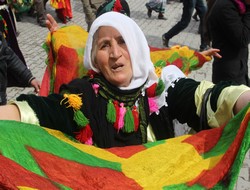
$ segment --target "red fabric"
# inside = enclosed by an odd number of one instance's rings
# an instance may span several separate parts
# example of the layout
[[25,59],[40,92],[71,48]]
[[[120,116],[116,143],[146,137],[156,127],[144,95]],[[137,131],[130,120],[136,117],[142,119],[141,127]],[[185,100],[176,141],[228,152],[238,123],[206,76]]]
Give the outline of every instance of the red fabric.
[[[239,150],[241,142],[244,137],[246,129],[248,126],[248,122],[250,118],[250,113],[248,113],[242,122],[236,137],[231,145],[228,149],[223,156],[223,157],[219,163],[213,168],[211,170],[207,170],[202,173],[196,178],[187,184],[191,186],[195,184],[200,184],[208,189],[210,189],[216,185],[216,181],[220,181],[229,171],[232,165],[233,164]],[[213,141],[217,142],[216,140]],[[222,128],[217,128],[220,129]]]
[[[0,185],[0,189],[8,189],[12,190],[13,189],[17,189],[16,186],[24,186],[31,187],[39,189],[46,189],[55,190],[59,189],[48,180],[47,179],[36,174],[31,172],[31,171],[25,169],[12,160],[0,155]],[[3,187],[5,188],[1,188],[1,187]]]
[[[79,187],[82,189],[94,190],[99,189],[115,189],[119,190],[130,189],[133,187],[133,189],[142,189],[134,180],[127,178],[124,174],[119,171],[117,171],[107,168],[95,167],[89,166],[76,162],[64,159],[48,153],[33,149],[34,148],[29,148],[30,152],[36,160],[40,167],[48,177],[52,180],[65,185],[73,189],[79,189]],[[44,185],[42,189],[51,189],[49,188],[44,188]],[[91,186],[88,184],[92,184]]]
[[182,68],[183,66],[183,60],[181,58],[177,58],[179,59],[174,60],[172,64],[171,64],[168,62],[167,61],[167,65],[175,65],[179,68]]
[[157,83],[155,83],[148,88],[147,89],[147,93],[148,97],[155,97],[156,95],[156,91]]
[[72,19],[73,16],[71,7],[70,0],[65,0],[65,8],[56,9],[57,16],[63,23],[67,23],[67,19]]
[[51,74],[50,74],[53,69],[53,67],[55,60],[53,52],[52,43],[49,44],[50,48],[48,48],[47,56],[48,58],[48,63],[44,74],[43,77],[41,85],[41,88],[39,94],[41,96],[47,96],[51,93],[50,88],[51,88],[50,84]]
[[114,154],[115,154],[120,157],[124,158],[128,158],[139,152],[143,150],[147,150],[146,149],[143,145],[136,145],[138,146],[134,146],[120,147],[121,148],[117,147],[107,149],[108,151],[113,153]]
[[196,52],[195,50],[194,55],[195,56],[199,57],[198,58],[198,65],[195,67],[199,68],[203,66],[205,62],[206,63],[207,62],[206,57],[205,59],[205,55],[204,57],[200,52]]
[[[210,130],[202,131],[196,134],[196,138],[193,137],[195,136],[192,136],[184,140],[183,142],[191,144],[196,149],[199,154],[201,154],[205,153],[209,151],[216,145],[220,138],[223,131],[224,127],[218,127],[220,128],[216,128],[212,130]],[[206,146],[203,145],[205,144]]]
[[79,71],[79,67],[77,63],[79,62],[79,59],[76,50],[65,46],[61,45],[58,51],[58,57],[56,67],[56,75],[54,88],[54,92],[57,93],[59,92],[59,87],[60,89],[61,84],[68,83],[68,81],[72,81],[74,79],[78,77],[74,75]]
[[41,84],[41,88],[39,92],[39,95],[42,96],[47,96],[49,95],[50,87],[50,83],[49,79],[51,78],[48,70],[48,67],[47,67],[43,76],[42,82]]
[[150,46],[149,45],[150,51],[151,52],[162,50],[166,50],[171,48],[161,48]]

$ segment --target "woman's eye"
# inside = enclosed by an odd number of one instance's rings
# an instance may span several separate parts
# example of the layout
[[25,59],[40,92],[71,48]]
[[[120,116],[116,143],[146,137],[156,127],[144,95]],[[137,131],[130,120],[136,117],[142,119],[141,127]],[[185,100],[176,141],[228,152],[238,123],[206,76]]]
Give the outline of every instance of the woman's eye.
[[119,44],[125,44],[125,42],[123,38],[120,38],[118,41]]
[[102,50],[103,49],[107,47],[109,47],[109,44],[107,43],[105,43],[100,46]]

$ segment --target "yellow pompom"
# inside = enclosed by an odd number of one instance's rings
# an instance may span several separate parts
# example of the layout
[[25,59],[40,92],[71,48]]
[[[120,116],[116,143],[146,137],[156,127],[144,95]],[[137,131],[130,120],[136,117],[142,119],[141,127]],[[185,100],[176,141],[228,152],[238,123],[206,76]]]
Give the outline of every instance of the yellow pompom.
[[82,100],[80,96],[82,94],[65,94],[63,95],[64,97],[61,102],[62,103],[65,99],[69,99],[63,104],[68,104],[66,103],[70,104],[66,107],[69,108],[67,107],[71,107],[75,110],[79,110],[81,107],[83,103],[82,104]]

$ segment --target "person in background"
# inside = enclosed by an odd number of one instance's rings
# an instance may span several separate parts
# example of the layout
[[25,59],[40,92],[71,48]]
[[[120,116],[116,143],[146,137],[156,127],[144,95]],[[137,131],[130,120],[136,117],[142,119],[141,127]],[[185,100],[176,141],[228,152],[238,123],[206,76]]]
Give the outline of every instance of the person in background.
[[[40,88],[40,82],[33,76],[31,72],[23,63],[20,59],[15,53],[8,45],[2,33],[0,31],[0,105],[5,105],[7,102],[6,88],[10,86],[17,86],[28,87],[33,86],[36,93],[38,93]],[[9,78],[12,76],[16,76],[17,79],[18,77],[18,83],[10,83]]]
[[182,31],[188,26],[191,20],[194,10],[195,8],[198,12],[200,20],[200,24],[199,28],[201,39],[200,51],[207,49],[207,44],[205,40],[203,28],[204,22],[204,17],[206,13],[207,9],[207,4],[205,0],[185,0],[181,3],[183,3],[183,10],[181,18],[182,19],[167,32],[162,35],[163,46],[168,47],[169,47],[169,40]]
[[50,3],[50,4],[55,10],[57,17],[65,24],[70,20],[72,19],[73,15],[72,11],[71,4],[70,0],[63,0],[59,1],[55,0],[51,0]]
[[32,6],[30,11],[29,12],[30,15],[35,15],[38,23],[41,27],[46,27],[46,21],[45,6],[44,0],[34,0],[34,5]]
[[96,18],[103,14],[107,12],[113,11],[121,13],[130,17],[130,9],[128,4],[126,0],[106,0],[106,2],[105,2],[99,6],[99,7],[96,12]]
[[15,21],[15,17],[11,8],[8,4],[6,0],[2,0],[4,1],[0,1],[0,31],[4,36],[8,44],[11,48],[17,55],[22,61],[25,65],[26,63],[26,62],[22,53],[19,47],[17,39],[17,30]]
[[[26,71],[30,72],[28,68],[27,67],[25,59],[19,47],[18,41],[17,38],[17,32],[15,22],[14,15],[9,5],[8,5],[6,0],[2,1],[0,1],[0,37],[1,43],[6,44],[8,44],[3,47],[10,47],[8,48],[3,48],[6,49],[11,49],[7,51],[14,55],[15,59],[19,59],[18,64],[23,70],[28,70]],[[4,100],[5,101],[0,101],[5,103],[6,102],[6,86],[9,87],[26,87],[30,85],[19,78],[21,77],[15,72],[17,71],[13,72],[12,73],[13,69],[8,69],[8,71],[6,70],[7,66],[11,62],[13,61],[7,61],[8,58],[12,57],[8,55],[1,57],[0,56],[1,62],[4,61],[4,63],[0,66],[5,69],[1,69],[1,75],[4,76],[0,81],[2,83],[0,89],[1,87],[0,92],[5,95],[0,95],[5,98],[0,98]],[[7,67],[10,68],[14,68],[12,67]],[[17,64],[13,64],[14,66]],[[7,83],[6,85],[6,81],[8,81]],[[6,40],[6,43],[2,43],[5,42]]]
[[91,25],[95,19],[96,17],[96,12],[99,6],[105,2],[105,0],[91,0],[93,1],[87,0],[81,0],[83,7],[83,11],[85,15],[85,20],[87,24],[87,31],[89,31]]
[[[171,137],[172,119],[177,119],[182,122],[187,122],[198,131],[203,130],[202,126],[197,125],[203,112],[201,108],[203,98],[206,91],[211,88],[211,96],[208,100],[208,104],[213,104],[213,109],[205,105],[209,127],[217,127],[229,121],[231,117],[247,105],[250,100],[250,88],[244,85],[240,86],[232,86],[227,83],[215,85],[208,81],[199,82],[188,78],[175,66],[167,66],[162,69],[160,77],[157,76],[151,60],[149,47],[146,39],[142,31],[136,23],[129,17],[117,12],[109,12],[101,15],[94,21],[90,29],[84,54],[84,65],[89,71],[89,75],[79,79],[75,79],[68,84],[62,85],[59,94],[51,94],[46,97],[31,95],[21,95],[12,104],[0,107],[0,119],[21,121],[59,130],[73,137],[83,143],[103,148],[134,145],[146,143],[150,136],[158,140]],[[215,50],[211,55],[216,55],[219,50]]]
[[146,3],[145,6],[146,6],[148,11],[147,12],[148,17],[151,18],[152,14],[153,10],[154,11],[158,13],[158,19],[166,20],[166,17],[164,16],[166,3],[166,0],[148,0],[150,1]]
[[196,9],[192,17],[194,20],[198,22],[199,20],[198,15],[198,11],[197,13]]
[[81,0],[83,5],[83,10],[85,14],[85,18],[87,25],[87,31],[89,31],[91,25],[96,18],[97,17],[104,13],[112,10],[114,11],[123,13],[127,15],[128,16],[130,16],[130,10],[128,4],[126,0]]
[[206,15],[206,35],[208,42],[212,44],[212,47],[221,49],[222,58],[220,59],[215,58],[212,65],[212,80],[214,83],[218,83],[221,81],[233,81],[238,84],[244,84],[250,86],[248,74],[248,63],[250,35],[250,0],[208,0],[208,11]]

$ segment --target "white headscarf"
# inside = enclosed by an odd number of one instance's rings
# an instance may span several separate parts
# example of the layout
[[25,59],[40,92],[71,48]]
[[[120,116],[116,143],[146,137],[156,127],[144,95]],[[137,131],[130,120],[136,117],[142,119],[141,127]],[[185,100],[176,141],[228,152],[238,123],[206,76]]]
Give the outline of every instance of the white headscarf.
[[126,43],[130,56],[132,64],[133,76],[130,84],[126,87],[120,87],[120,89],[127,90],[137,88],[141,86],[146,82],[145,87],[150,87],[153,83],[158,82],[158,78],[155,71],[153,64],[150,58],[150,52],[148,44],[146,39],[142,31],[136,23],[130,18],[120,13],[114,12],[107,12],[96,19],[93,23],[90,29],[84,54],[84,65],[88,70],[91,69],[98,73],[100,72],[93,64],[91,60],[91,53],[93,40],[93,36],[100,26],[110,26],[114,28],[119,31]]

